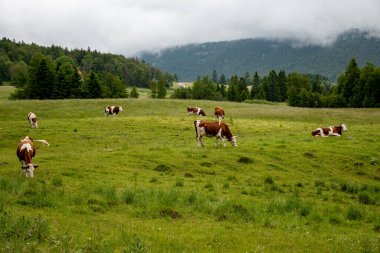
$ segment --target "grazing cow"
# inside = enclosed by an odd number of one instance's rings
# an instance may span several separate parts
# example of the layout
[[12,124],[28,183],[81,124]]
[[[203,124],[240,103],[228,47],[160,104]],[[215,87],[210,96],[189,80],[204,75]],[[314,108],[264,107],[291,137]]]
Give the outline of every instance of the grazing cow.
[[194,114],[202,116],[206,116],[206,115],[205,111],[201,108],[199,107],[195,107],[187,106],[187,109],[188,115],[193,114]]
[[44,140],[34,140],[27,136],[22,140],[21,140],[17,148],[17,152],[16,153],[18,158],[21,163],[21,169],[23,169],[26,177],[33,177],[34,175],[34,169],[38,167],[39,166],[34,164],[33,165],[32,160],[36,153],[36,148],[34,144],[34,142],[40,142],[44,144],[49,146],[48,142]]
[[343,133],[343,132],[347,131],[347,128],[345,124],[341,124],[340,126],[334,126],[317,128],[315,131],[312,131],[312,136],[316,137],[319,136],[323,137],[334,136],[338,136],[340,137]]
[[215,136],[216,138],[215,142],[215,146],[217,146],[219,137],[222,141],[224,146],[226,146],[225,140],[226,140],[230,141],[232,146],[236,147],[237,145],[236,138],[237,137],[232,135],[227,124],[223,123],[215,122],[209,122],[197,120],[194,123],[196,134],[197,146],[199,147],[201,144],[203,148],[204,146],[202,139],[203,136]]
[[223,118],[224,120],[225,114],[224,109],[221,107],[216,107],[214,113],[214,114],[218,119],[220,125],[221,122]]
[[105,108],[105,114],[106,116],[111,115],[115,116],[116,115],[120,112],[124,111],[123,110],[121,106],[108,106],[106,107]]
[[32,128],[38,128],[38,123],[36,115],[32,112],[29,112],[28,114],[28,118],[27,118],[29,122],[30,123]]

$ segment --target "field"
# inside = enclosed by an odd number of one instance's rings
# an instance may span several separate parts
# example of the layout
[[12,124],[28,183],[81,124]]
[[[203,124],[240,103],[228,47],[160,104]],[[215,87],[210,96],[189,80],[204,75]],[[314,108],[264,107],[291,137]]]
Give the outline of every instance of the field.
[[[149,99],[12,101],[6,100],[13,87],[0,86],[0,252],[380,252],[380,109],[316,109],[294,108],[283,105],[270,105],[207,101],[155,100]],[[218,105],[224,107],[226,112],[226,122],[237,139],[238,147],[215,145],[213,138],[206,138],[204,149],[196,146],[193,122],[198,117],[186,115],[186,105],[203,107],[208,114],[207,119],[212,119],[212,109]],[[18,142],[26,135],[49,142],[50,146],[37,145],[37,154],[33,161],[39,165],[33,178],[22,177],[19,161],[15,154]],[[349,129],[342,137],[312,138],[310,132],[317,127],[335,125],[344,122]],[[125,111],[115,117],[105,117],[103,110],[105,105],[121,105]],[[40,122],[38,129],[31,129],[26,119],[28,111],[36,112]]]

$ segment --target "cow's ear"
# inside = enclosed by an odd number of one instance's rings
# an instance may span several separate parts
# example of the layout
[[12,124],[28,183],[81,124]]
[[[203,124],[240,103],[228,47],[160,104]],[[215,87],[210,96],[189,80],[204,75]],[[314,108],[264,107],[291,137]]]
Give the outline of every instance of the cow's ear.
[[33,164],[34,168],[38,168],[39,166],[35,164]]

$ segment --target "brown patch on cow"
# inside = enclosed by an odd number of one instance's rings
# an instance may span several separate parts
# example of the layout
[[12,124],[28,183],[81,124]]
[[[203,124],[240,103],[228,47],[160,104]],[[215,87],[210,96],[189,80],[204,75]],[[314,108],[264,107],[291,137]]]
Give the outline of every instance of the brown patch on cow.
[[187,110],[188,114],[194,114],[202,116],[206,116],[206,115],[205,111],[201,108],[199,107],[195,107],[187,106]]

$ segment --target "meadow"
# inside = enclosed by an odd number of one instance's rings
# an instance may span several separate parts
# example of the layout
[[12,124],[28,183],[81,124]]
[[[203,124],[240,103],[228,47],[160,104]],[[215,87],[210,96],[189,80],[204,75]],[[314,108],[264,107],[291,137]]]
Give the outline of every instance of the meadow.
[[[295,108],[284,105],[273,105],[191,100],[155,100],[143,97],[138,99],[68,100],[43,100],[11,101],[7,99],[13,87],[0,85],[0,252],[380,252],[380,109],[317,109]],[[226,122],[237,139],[238,147],[214,145],[214,138],[204,138],[205,148],[197,148],[193,122],[198,117],[186,115],[187,105],[203,107],[208,114],[206,119],[215,120],[212,114],[214,106],[223,106],[226,112]],[[50,146],[37,145],[37,154],[33,161],[41,167],[36,169],[34,178],[24,178],[16,154],[17,143],[26,136],[49,141]],[[349,130],[342,137],[312,138],[311,131],[320,126],[337,125],[344,122]],[[105,105],[121,105],[125,111],[115,117],[103,115]],[[35,112],[40,121],[38,129],[32,129],[26,119],[29,111]]]

